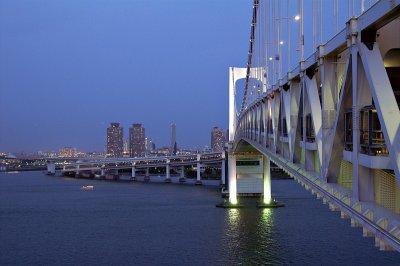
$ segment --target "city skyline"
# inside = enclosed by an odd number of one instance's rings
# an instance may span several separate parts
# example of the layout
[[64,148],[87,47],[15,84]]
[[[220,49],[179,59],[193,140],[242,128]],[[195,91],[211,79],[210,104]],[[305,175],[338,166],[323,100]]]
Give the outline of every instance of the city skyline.
[[[209,129],[215,125],[227,128],[228,112],[228,68],[232,66],[245,67],[247,63],[248,40],[250,32],[252,1],[206,0],[183,1],[179,0],[88,2],[62,0],[45,2],[16,0],[2,2],[0,10],[0,100],[0,151],[10,152],[56,150],[64,146],[74,146],[81,150],[98,150],[105,145],[103,130],[111,120],[127,125],[136,120],[146,125],[148,135],[157,143],[168,144],[171,136],[164,133],[172,120],[179,124],[181,137],[178,144],[183,147],[203,147],[209,143]],[[298,14],[297,1],[291,1],[291,15]],[[339,25],[344,25],[347,12],[340,12]],[[311,23],[310,9],[305,9],[305,23]],[[297,49],[291,49],[292,63],[296,63]],[[243,91],[244,80],[237,83],[238,95]],[[347,10],[347,3],[339,1],[339,10]],[[334,20],[330,11],[323,17],[328,21]],[[311,45],[307,43],[304,55],[309,55]],[[323,38],[330,36],[333,27],[323,34]],[[332,3],[326,3],[325,9],[333,10]],[[304,6],[311,6],[311,0],[304,0]],[[294,21],[291,29],[296,29],[298,25]],[[296,47],[296,37],[291,44]],[[354,9],[359,10],[358,1]],[[309,40],[310,32],[306,33]]]
[[179,147],[203,147],[209,143],[209,128],[217,124],[227,129],[228,109],[228,69],[230,65],[245,66],[247,61],[246,51],[248,46],[249,27],[251,20],[252,0],[232,2],[227,0],[215,1],[116,1],[111,2],[74,2],[68,1],[44,2],[28,2],[18,1],[2,2],[0,21],[0,126],[0,150],[8,152],[55,150],[65,146],[74,146],[80,150],[95,151],[104,150],[104,130],[111,121],[119,121],[123,126],[139,120],[146,128],[146,133],[159,145],[169,146],[171,120],[179,126]]

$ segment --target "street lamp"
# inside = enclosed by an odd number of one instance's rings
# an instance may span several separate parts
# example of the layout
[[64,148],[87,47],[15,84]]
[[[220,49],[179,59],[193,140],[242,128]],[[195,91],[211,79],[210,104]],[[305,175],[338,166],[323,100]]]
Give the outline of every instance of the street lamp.
[[[288,38],[287,43],[288,43],[287,62],[287,72],[291,71],[290,70],[290,20],[292,20],[299,21],[301,17],[299,14],[293,16],[289,16],[289,13],[287,17],[280,17],[275,19],[278,20],[279,24],[278,25],[279,29],[278,32],[279,38],[278,36],[279,42],[279,44],[283,46],[284,42],[285,41],[281,40],[281,33],[280,35],[281,27],[281,21],[285,19],[287,20],[287,34]],[[279,63],[279,79],[283,78],[282,77],[281,61]],[[280,45],[278,48],[279,58],[280,61],[281,59],[281,50]]]

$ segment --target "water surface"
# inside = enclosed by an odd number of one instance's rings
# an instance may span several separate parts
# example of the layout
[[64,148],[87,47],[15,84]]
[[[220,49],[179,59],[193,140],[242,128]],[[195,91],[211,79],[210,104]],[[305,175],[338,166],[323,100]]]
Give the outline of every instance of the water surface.
[[[0,265],[400,265],[400,252],[382,252],[375,248],[373,238],[363,238],[361,228],[350,228],[350,220],[342,220],[339,213],[329,211],[328,207],[292,180],[272,180],[273,194],[287,205],[282,209],[259,209],[252,207],[241,209],[219,209],[214,206],[222,200],[217,187],[155,183],[99,181],[45,176],[38,172],[25,172],[16,174],[0,173]],[[94,191],[84,191],[79,188],[84,185],[95,185]],[[254,200],[245,203],[255,206]]]

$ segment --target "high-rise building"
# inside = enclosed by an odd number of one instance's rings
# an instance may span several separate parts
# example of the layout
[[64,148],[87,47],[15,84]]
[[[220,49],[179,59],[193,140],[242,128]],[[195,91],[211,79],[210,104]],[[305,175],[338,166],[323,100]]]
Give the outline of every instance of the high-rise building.
[[123,157],[128,157],[130,156],[129,143],[129,139],[125,138],[124,138],[123,143]]
[[152,153],[155,149],[155,145],[153,141],[152,140],[152,139],[146,137],[145,140],[146,154],[151,154],[151,151]]
[[223,151],[225,146],[226,138],[225,140],[224,130],[217,127],[213,127],[211,133],[211,150],[214,151]]
[[143,128],[141,124],[133,124],[131,128],[129,129],[130,149],[130,156],[133,157],[144,157],[146,152],[145,133],[145,129]]
[[176,135],[176,125],[177,124],[173,123],[171,125],[171,141],[170,148],[169,150],[171,155],[176,155],[177,150]]
[[122,157],[123,153],[123,128],[119,126],[121,125],[118,123],[111,123],[110,127],[107,128],[107,156],[112,157]]

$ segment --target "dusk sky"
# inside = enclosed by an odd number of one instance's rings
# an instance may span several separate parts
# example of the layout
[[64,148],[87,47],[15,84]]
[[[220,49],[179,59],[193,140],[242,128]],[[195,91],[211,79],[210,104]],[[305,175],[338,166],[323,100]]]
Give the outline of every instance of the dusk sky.
[[170,144],[170,123],[177,123],[177,146],[185,148],[202,147],[209,145],[211,127],[218,126],[226,129],[228,125],[228,66],[246,66],[252,8],[252,0],[233,1],[229,0],[153,0],[74,1],[66,0],[13,0],[0,2],[0,151],[14,152],[44,150],[57,150],[65,146],[72,146],[84,151],[103,151],[106,139],[106,128],[110,122],[121,122],[124,128],[124,137],[128,137],[128,128],[133,123],[142,123],[146,130],[146,136],[152,138],[158,147]]
[[[157,147],[169,145],[171,132],[170,125],[174,122],[177,126],[177,142],[179,148],[202,148],[210,143],[211,127],[218,126],[226,130],[228,126],[228,71],[230,66],[246,67],[247,63],[253,0],[79,0],[10,0],[0,2],[0,152],[43,151],[55,151],[67,146],[84,151],[103,151],[106,140],[106,129],[111,122],[120,122],[124,128],[124,137],[128,138],[128,130],[132,123],[142,123],[146,130],[146,136],[153,139]],[[286,41],[286,1],[282,1],[282,51],[291,50],[291,68],[295,67],[298,62],[298,23],[291,20],[292,50]],[[312,0],[304,0],[305,57],[312,53]],[[333,1],[323,1],[322,43],[333,37]],[[339,19],[339,30],[343,28],[348,17],[360,11],[360,1],[355,1],[354,12],[350,8],[349,1],[338,1]],[[291,0],[289,12],[291,18],[298,13],[298,0]],[[244,82],[240,81],[237,85],[239,104],[241,100]],[[375,2],[371,0],[365,2],[367,8]],[[282,59],[284,74],[286,62],[284,55]]]

